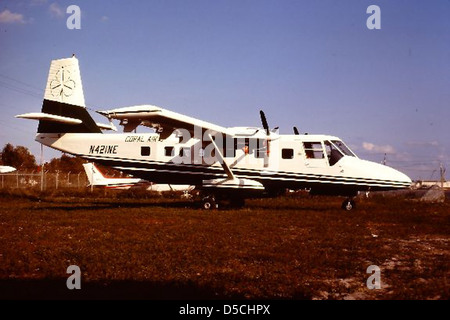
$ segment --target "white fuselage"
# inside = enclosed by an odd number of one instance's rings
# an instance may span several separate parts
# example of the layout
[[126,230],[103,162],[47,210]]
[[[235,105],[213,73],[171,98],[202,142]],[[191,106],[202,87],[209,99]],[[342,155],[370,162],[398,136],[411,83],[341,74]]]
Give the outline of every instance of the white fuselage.
[[[274,135],[270,137],[268,151],[265,144],[267,137],[259,133],[250,135],[236,135],[240,142],[234,144],[234,152],[223,158],[237,177],[259,181],[268,189],[289,188],[293,189],[310,188],[319,192],[323,189],[332,190],[338,194],[353,193],[357,190],[384,190],[410,187],[411,180],[404,174],[390,167],[369,161],[362,160],[353,155],[341,155],[336,163],[330,160],[330,154],[326,154],[329,141],[341,141],[337,137],[322,135]],[[35,140],[50,147],[106,165],[143,179],[160,183],[201,185],[203,180],[222,178],[226,176],[221,165],[201,139],[190,138],[187,142],[173,134],[162,141],[157,133],[117,133],[113,134],[81,133],[68,133],[66,134],[38,134]],[[245,139],[259,140],[255,145],[245,146]]]

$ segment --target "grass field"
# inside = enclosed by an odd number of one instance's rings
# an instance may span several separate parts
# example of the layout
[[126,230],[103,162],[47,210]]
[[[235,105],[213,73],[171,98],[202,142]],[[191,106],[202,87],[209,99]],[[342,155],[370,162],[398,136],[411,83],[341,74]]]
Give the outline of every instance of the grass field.
[[[430,204],[398,198],[377,198],[360,199],[356,210],[348,213],[340,209],[342,199],[334,197],[287,196],[274,199],[248,200],[245,209],[233,210],[203,211],[176,197],[154,197],[147,194],[120,193],[97,191],[92,194],[76,191],[40,193],[2,190],[0,194],[0,299],[226,299],[230,298],[245,299],[450,299],[450,249],[450,203]],[[68,290],[66,268],[75,264],[81,268],[81,290]],[[381,289],[370,290],[366,287],[367,267],[377,265],[381,271]]]

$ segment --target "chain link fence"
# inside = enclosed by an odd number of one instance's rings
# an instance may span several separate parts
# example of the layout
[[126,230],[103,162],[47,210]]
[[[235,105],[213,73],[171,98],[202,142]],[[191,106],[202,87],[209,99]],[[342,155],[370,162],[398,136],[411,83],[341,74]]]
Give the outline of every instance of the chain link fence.
[[12,173],[4,174],[0,174],[1,179],[0,184],[1,188],[20,188],[25,189],[30,188],[43,190],[50,189],[75,188],[83,189],[88,186],[88,180],[85,173],[71,173],[59,172],[53,173],[47,172],[35,173],[29,173],[17,171]]

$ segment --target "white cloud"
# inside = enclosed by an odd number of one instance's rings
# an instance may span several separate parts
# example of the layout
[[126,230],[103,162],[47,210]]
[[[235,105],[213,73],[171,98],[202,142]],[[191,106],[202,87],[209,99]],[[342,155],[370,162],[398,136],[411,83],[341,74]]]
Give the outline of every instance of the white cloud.
[[439,142],[437,141],[411,141],[407,142],[407,145],[417,147],[437,147],[439,146]]
[[43,5],[47,3],[47,0],[31,0],[31,6],[38,6]]
[[367,142],[363,142],[362,146],[364,147],[362,148],[370,153],[385,153],[390,154],[395,153],[395,149],[392,146],[388,145],[376,145],[372,143]]
[[52,16],[57,18],[61,18],[64,17],[64,13],[65,14],[62,8],[55,2],[49,6],[49,10]]
[[7,9],[3,10],[5,11],[0,12],[0,23],[14,23],[25,24],[26,22],[23,15],[18,13],[14,13],[10,11]]

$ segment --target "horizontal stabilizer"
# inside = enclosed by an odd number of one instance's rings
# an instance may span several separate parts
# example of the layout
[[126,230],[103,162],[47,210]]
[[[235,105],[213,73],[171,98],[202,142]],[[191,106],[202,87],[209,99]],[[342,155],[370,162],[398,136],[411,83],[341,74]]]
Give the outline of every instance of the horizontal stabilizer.
[[17,118],[29,119],[36,120],[49,121],[75,125],[77,124],[81,124],[82,122],[81,120],[73,118],[61,116],[45,113],[25,113],[27,114],[23,114],[15,116]]
[[0,166],[0,172],[1,174],[8,173],[16,171],[16,168],[9,166]]
[[96,122],[96,124],[99,128],[103,130],[107,130],[118,131],[116,126],[112,123],[108,124],[100,123]]

